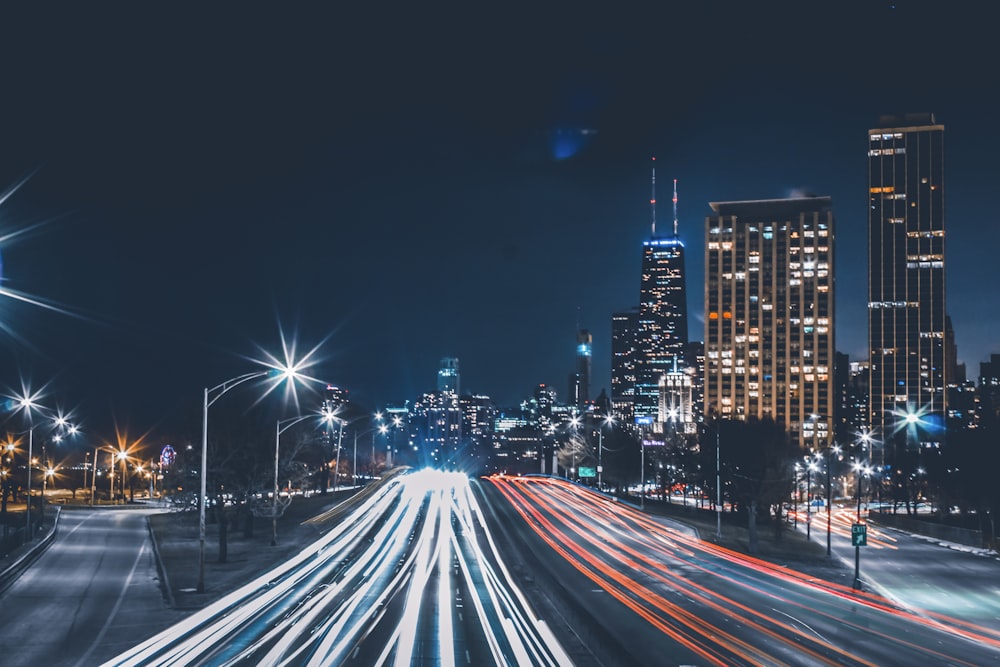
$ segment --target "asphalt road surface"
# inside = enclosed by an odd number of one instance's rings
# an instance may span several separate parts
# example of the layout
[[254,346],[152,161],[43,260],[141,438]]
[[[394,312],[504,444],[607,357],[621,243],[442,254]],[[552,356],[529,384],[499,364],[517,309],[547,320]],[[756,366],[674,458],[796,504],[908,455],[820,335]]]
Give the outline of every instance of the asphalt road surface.
[[167,608],[162,598],[146,522],[147,510],[62,510],[56,540],[29,568],[0,595],[0,663],[6,667],[90,667],[130,647],[184,615]]
[[498,554],[466,475],[424,469],[397,476],[374,489],[325,535],[288,562],[126,652],[107,661],[107,665],[415,665],[570,665],[563,648],[514,584]]
[[979,665],[1000,663],[1000,630],[997,626],[975,625],[941,616],[933,618],[903,610],[879,595],[861,593],[713,546],[590,490],[553,478],[493,478],[489,480],[517,511],[538,542],[547,545],[546,559],[559,559],[574,566],[575,575],[578,594],[584,605],[600,606],[602,619],[615,628],[622,664],[663,665]]

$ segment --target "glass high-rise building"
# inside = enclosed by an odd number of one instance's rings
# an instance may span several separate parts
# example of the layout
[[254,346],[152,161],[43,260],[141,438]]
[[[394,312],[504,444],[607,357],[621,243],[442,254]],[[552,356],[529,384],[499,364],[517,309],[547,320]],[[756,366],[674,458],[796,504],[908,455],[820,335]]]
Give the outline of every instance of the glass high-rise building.
[[769,417],[782,424],[802,446],[818,450],[830,445],[835,411],[834,370],[834,222],[830,197],[807,197],[787,199],[710,203],[715,215],[706,217],[705,330],[705,362],[704,415],[736,419]]
[[634,415],[635,368],[637,352],[635,346],[635,338],[638,327],[638,308],[633,308],[627,311],[612,313],[612,329],[611,398],[613,414],[618,421],[632,424]]
[[933,114],[910,114],[900,117],[882,116],[879,128],[868,130],[869,222],[868,271],[869,275],[870,419],[876,438],[883,440],[889,453],[902,442],[909,449],[938,445],[942,437],[946,412],[948,359],[946,345],[944,184],[944,126],[936,123]]
[[[685,349],[688,341],[685,260],[685,247],[677,233],[676,206],[676,185],[675,181],[675,216],[672,235],[657,235],[655,217],[655,190],[651,203],[653,207],[652,235],[643,244],[639,307],[635,343],[635,361],[634,416],[636,420],[657,420],[659,415],[660,377],[674,369],[675,361],[683,367],[685,359]],[[655,186],[655,168],[652,180]]]
[[440,392],[448,392],[458,395],[460,388],[459,359],[454,357],[446,357],[441,359],[440,368],[437,375],[437,390]]

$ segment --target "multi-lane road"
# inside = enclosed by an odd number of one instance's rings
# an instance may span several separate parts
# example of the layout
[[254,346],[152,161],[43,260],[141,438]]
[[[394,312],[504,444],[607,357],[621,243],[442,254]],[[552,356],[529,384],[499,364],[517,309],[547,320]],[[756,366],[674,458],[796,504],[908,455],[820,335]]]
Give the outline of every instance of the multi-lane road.
[[592,604],[601,606],[605,618],[631,617],[627,625],[644,629],[639,642],[627,636],[617,649],[628,655],[623,664],[776,665],[979,665],[1000,663],[1000,626],[902,610],[886,599],[821,581],[711,545],[613,500],[567,482],[553,479],[496,477],[489,480],[548,548],[576,570],[580,584],[592,589]]
[[484,665],[488,664],[565,665],[571,662],[562,647],[515,586],[498,552],[466,475],[426,470],[395,477],[363,500],[327,534],[290,561],[114,659],[107,665],[414,665]]
[[[413,471],[376,484],[320,522],[326,532],[290,560],[193,615],[169,609],[162,598],[143,510],[64,511],[56,543],[0,596],[0,664],[81,667],[92,665],[375,665],[483,665],[488,664],[577,665],[979,665],[1000,663],[1000,620],[995,615],[997,562],[980,557],[950,579],[942,572],[912,600],[934,604],[902,606],[876,594],[861,593],[701,542],[693,533],[567,481],[540,477],[493,477],[478,483],[456,473]],[[907,536],[874,531],[862,558],[866,578],[887,576],[893,590],[926,586],[919,574],[962,556],[925,542],[909,544]],[[846,546],[845,526],[835,521],[835,550]],[[966,587],[943,598],[960,580]]]

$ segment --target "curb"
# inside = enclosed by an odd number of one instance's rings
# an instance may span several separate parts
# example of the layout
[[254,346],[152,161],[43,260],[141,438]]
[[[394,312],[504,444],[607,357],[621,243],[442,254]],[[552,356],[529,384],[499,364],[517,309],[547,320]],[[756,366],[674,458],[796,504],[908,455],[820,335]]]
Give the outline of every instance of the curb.
[[152,545],[156,566],[164,596],[168,605],[172,609],[176,609],[176,602],[166,569],[163,563],[155,533],[151,525],[149,515],[146,519],[147,530],[149,534]]

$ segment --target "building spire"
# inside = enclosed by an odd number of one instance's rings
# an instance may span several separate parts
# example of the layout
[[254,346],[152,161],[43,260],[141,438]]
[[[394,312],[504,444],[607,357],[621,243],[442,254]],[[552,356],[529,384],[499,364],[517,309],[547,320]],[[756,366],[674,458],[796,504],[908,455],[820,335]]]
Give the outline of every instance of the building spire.
[[651,197],[650,201],[651,205],[651,218],[652,236],[656,237],[656,214],[655,175],[655,155],[651,158],[653,163],[652,172]]
[[677,205],[678,201],[677,190],[677,180],[676,177],[673,181],[673,233],[674,238],[677,238],[678,234],[678,222]]

